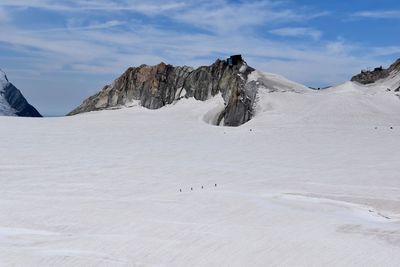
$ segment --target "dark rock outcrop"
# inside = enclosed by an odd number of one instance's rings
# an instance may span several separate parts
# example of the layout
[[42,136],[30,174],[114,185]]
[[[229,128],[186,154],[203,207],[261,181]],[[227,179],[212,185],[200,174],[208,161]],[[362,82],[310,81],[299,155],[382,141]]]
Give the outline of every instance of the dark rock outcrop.
[[369,84],[374,83],[379,80],[382,79],[389,77],[389,75],[395,71],[400,71],[400,59],[399,59],[387,69],[385,69],[382,67],[375,68],[373,71],[365,70],[361,71],[361,73],[352,77],[351,81],[356,82],[363,84]]
[[0,87],[0,96],[7,104],[10,110],[5,111],[6,114],[11,114],[24,117],[42,117],[40,113],[31,105],[28,102],[22,94],[21,91],[16,88],[13,84],[9,82],[5,74],[0,69],[1,80]]
[[5,89],[5,95],[4,93],[5,98],[11,107],[12,108],[16,111],[16,115],[18,116],[27,117],[42,117],[42,115],[31,105],[28,102],[22,94],[20,90],[17,89],[14,85],[10,83]]
[[196,69],[187,66],[177,67],[163,63],[153,66],[142,65],[138,67],[127,69],[123,75],[118,78],[110,85],[104,87],[101,91],[85,100],[82,104],[67,115],[74,115],[80,113],[112,108],[127,105],[138,100],[141,106],[151,109],[157,109],[185,97],[185,98],[194,97],[195,99],[204,101],[220,93],[222,96],[226,105],[224,110],[218,118],[218,124],[222,124],[228,126],[238,126],[250,120],[252,116],[254,102],[256,97],[256,88],[249,89],[245,86],[248,74],[255,70],[248,66],[241,56],[234,56],[227,60],[218,60],[213,64],[209,66],[203,66]]

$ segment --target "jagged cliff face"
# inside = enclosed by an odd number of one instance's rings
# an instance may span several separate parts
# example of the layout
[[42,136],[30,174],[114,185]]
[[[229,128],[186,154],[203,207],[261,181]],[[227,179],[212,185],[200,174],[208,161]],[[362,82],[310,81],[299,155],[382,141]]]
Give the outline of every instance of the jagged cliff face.
[[35,117],[41,117],[41,114],[32,106],[28,102],[22,94],[13,84],[9,82],[5,73],[0,70],[0,115],[5,116],[12,116]]
[[383,67],[376,68],[372,71],[363,71],[359,74],[352,77],[351,81],[356,82],[363,84],[370,84],[374,83],[379,80],[387,78],[392,74],[400,71],[400,59],[399,59],[387,69],[381,68]]
[[77,108],[67,115],[74,115],[80,113],[111,108],[128,105],[138,100],[142,106],[151,109],[157,109],[180,99],[185,98],[193,97],[198,100],[204,101],[218,94],[221,94],[225,102],[226,107],[218,119],[218,124],[222,124],[228,126],[238,126],[246,122],[251,119],[256,95],[256,88],[246,88],[246,83],[247,77],[254,69],[250,67],[241,59],[233,65],[228,64],[226,60],[218,60],[210,66],[205,66],[195,69],[188,67],[176,67],[162,63],[155,66],[150,66],[144,65],[134,68],[130,68],[110,85],[106,86],[98,93],[88,98]]

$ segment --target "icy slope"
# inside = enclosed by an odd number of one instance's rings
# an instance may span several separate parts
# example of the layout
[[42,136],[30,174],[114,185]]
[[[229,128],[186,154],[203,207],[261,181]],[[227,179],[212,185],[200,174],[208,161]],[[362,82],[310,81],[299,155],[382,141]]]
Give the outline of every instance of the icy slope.
[[315,91],[269,74],[253,73],[251,82],[260,83],[256,117],[238,128],[212,126],[204,122],[210,111],[224,103],[220,95],[204,102],[186,99],[157,110],[150,110],[140,107],[88,113],[72,117],[36,119],[0,117],[0,139],[13,141],[0,143],[0,150],[4,156],[0,158],[0,266],[11,266],[400,266],[400,168],[398,162],[400,155],[400,101],[392,92],[348,83],[327,90]]
[[310,89],[301,84],[291,81],[282,76],[275,74],[270,73],[262,72],[255,70],[248,77],[247,82],[248,84],[255,83],[256,87],[261,91],[272,92],[293,92],[302,93],[309,92]]

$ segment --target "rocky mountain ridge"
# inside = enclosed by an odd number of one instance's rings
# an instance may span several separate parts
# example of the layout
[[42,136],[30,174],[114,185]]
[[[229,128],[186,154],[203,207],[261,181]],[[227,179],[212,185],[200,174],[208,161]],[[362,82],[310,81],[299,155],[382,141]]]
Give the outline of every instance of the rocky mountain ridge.
[[11,116],[34,117],[42,117],[40,113],[31,105],[28,102],[22,94],[20,90],[19,90],[11,83],[9,81],[5,73],[0,69],[0,115]]
[[387,78],[392,74],[396,74],[400,72],[400,59],[399,59],[394,63],[390,66],[390,67],[386,69],[382,67],[378,67],[371,71],[372,70],[363,70],[358,74],[352,77],[350,81],[357,82],[363,84],[371,84],[376,82],[379,80]]
[[[99,92],[85,100],[81,105],[67,115],[73,115],[81,113],[106,109],[112,109],[132,105],[136,103],[148,109],[157,109],[176,102],[183,98],[193,98],[204,101],[218,95],[223,98],[224,108],[212,120],[213,124],[228,126],[239,126],[250,120],[254,115],[261,96],[268,100],[270,93],[278,92],[309,93],[314,91],[302,85],[295,83],[277,75],[258,72],[247,64],[239,54],[224,60],[219,59],[209,66],[202,66],[195,69],[187,66],[177,67],[163,63],[153,66],[144,65],[129,68],[111,84],[106,86]],[[351,79],[352,82],[357,83],[366,90],[392,91],[395,95],[400,97],[400,58],[388,68],[377,68],[373,71],[363,71]],[[330,86],[322,90],[330,90]]]
[[182,98],[188,98],[193,97],[198,100],[204,101],[220,93],[225,103],[225,108],[218,117],[218,124],[222,124],[226,126],[238,126],[246,122],[251,119],[256,96],[256,87],[252,86],[246,86],[247,77],[254,69],[248,66],[239,54],[231,57],[226,60],[216,60],[211,66],[203,66],[196,69],[187,66],[177,67],[163,63],[153,66],[144,65],[129,68],[118,78],[111,84],[104,87],[101,91],[85,100],[82,104],[67,115],[73,115],[85,112],[107,109],[127,105],[138,100],[141,106],[151,109],[157,109],[177,101]]

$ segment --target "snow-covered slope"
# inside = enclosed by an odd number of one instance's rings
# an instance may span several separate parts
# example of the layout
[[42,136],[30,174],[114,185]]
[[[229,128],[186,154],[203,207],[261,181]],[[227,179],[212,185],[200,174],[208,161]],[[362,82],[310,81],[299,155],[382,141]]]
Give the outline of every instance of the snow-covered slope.
[[258,87],[258,100],[256,108],[256,115],[254,119],[259,123],[267,124],[281,121],[275,117],[284,117],[294,123],[304,124],[305,123],[334,124],[338,123],[345,124],[352,124],[365,125],[376,124],[376,126],[384,125],[389,121],[396,122],[400,112],[400,97],[394,88],[400,87],[400,74],[394,74],[386,79],[380,80],[373,84],[365,85],[354,82],[348,82],[323,90],[311,90],[302,85],[289,81],[282,77],[272,74],[262,73],[255,71],[249,77],[249,82],[257,81]]
[[257,86],[259,91],[265,91],[269,93],[274,92],[291,92],[302,93],[309,92],[310,89],[301,84],[291,81],[282,76],[275,74],[270,73],[262,72],[255,70],[248,76],[247,83],[255,82]]
[[14,116],[37,117],[41,117],[40,113],[32,106],[30,105],[19,90],[11,83],[9,81],[5,73],[0,69],[0,116]]
[[366,87],[373,91],[374,90],[387,91],[391,91],[395,93],[396,93],[396,95],[400,96],[400,68],[396,69],[394,69],[389,75],[387,78],[381,79],[372,84],[367,85]]
[[400,266],[400,165],[400,99],[391,92],[372,86],[362,86],[351,82],[326,90],[314,91],[273,74],[251,73],[247,86],[258,83],[259,91],[255,117],[247,123],[237,128],[208,125],[210,112],[224,103],[219,95],[205,102],[185,99],[157,110],[149,110],[138,106],[130,108],[87,113],[78,116],[37,120],[25,118],[0,117],[0,139],[13,141],[0,143],[0,170],[0,265],[5,266]]

